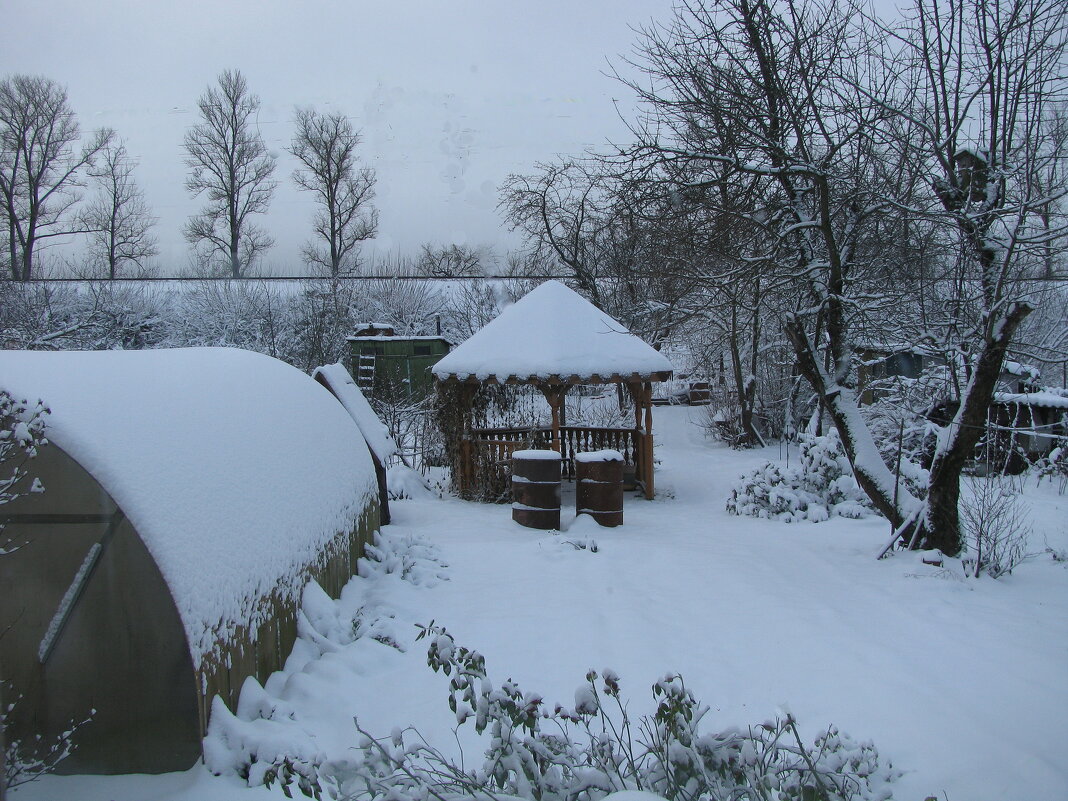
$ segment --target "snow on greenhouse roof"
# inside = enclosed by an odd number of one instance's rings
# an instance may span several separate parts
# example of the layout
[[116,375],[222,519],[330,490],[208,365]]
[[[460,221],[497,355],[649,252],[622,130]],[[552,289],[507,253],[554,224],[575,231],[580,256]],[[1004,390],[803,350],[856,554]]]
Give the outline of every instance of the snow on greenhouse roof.
[[588,301],[558,281],[550,279],[501,312],[499,316],[435,364],[432,372],[440,379],[448,378],[485,380],[491,377],[504,381],[510,378],[527,381],[558,376],[562,379],[589,379],[595,376],[607,380],[614,376],[629,377],[636,374],[642,378],[660,380],[667,378],[673,368],[667,358]]
[[313,377],[321,380],[340,402],[356,423],[368,445],[376,455],[382,465],[386,465],[389,457],[397,453],[398,449],[386,426],[380,420],[346,368],[339,363],[317,367],[313,373]]
[[51,409],[46,435],[90,473],[126,514],[155,560],[171,592],[184,625],[195,666],[240,625],[255,630],[269,612],[259,599],[277,590],[284,596],[298,596],[302,588],[301,569],[317,562],[323,549],[340,533],[349,531],[377,491],[375,471],[359,430],[345,410],[306,374],[274,358],[238,349],[194,348],[166,350],[79,352],[0,351],[0,386],[19,398],[41,399]]

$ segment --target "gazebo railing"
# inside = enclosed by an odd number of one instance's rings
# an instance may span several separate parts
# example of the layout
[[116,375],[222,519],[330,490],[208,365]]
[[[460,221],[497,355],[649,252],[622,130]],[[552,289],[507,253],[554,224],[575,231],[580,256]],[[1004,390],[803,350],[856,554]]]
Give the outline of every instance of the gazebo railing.
[[[510,492],[510,462],[513,451],[529,448],[552,448],[552,429],[545,428],[497,428],[473,429],[461,444],[461,486],[466,494],[477,492],[483,500],[506,501]],[[573,481],[576,475],[575,455],[580,453],[608,449],[618,450],[625,459],[625,471],[633,475],[636,482],[646,485],[653,468],[651,440],[642,429],[575,426],[561,426],[560,431],[560,445],[562,461],[562,478]]]
[[638,462],[637,455],[638,443],[641,433],[631,429],[596,427],[562,426],[560,430],[563,478],[574,480],[576,473],[574,456],[579,453],[610,449],[619,451],[624,456],[625,466],[634,468]]

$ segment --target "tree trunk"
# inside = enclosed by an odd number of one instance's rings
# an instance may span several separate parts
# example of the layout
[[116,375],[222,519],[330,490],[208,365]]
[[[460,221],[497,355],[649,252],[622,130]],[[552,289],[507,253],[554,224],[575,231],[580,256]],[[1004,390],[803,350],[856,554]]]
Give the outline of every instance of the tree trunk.
[[[17,281],[21,279],[21,276],[18,264],[17,239],[16,240],[17,232],[13,219],[9,221],[8,230],[9,228],[8,237],[9,235],[8,246],[11,274],[13,280]],[[10,207],[8,207],[8,214],[11,215]]]
[[[788,319],[785,329],[797,356],[801,372],[816,390],[822,405],[836,426],[858,483],[876,508],[899,530],[904,541],[914,541],[921,547],[938,549],[949,556],[957,556],[963,547],[959,519],[960,475],[980,438],[1009,342],[1022,321],[1032,309],[1025,302],[1012,303],[1006,314],[987,328],[993,333],[984,343],[954,419],[942,430],[930,471],[927,499],[921,516],[914,515],[919,500],[900,487],[895,505],[893,475],[882,461],[868,428],[863,423],[854,393],[850,388],[831,383],[819,365],[815,352],[798,317]],[[916,523],[906,525],[913,516]]]
[[960,475],[967,461],[971,456],[985,428],[987,415],[1009,342],[1024,318],[1033,310],[1024,301],[1011,304],[1003,317],[987,328],[991,333],[974,365],[972,374],[965,388],[958,411],[941,434],[930,470],[927,503],[923,522],[922,541],[927,548],[937,548],[947,555],[956,556],[963,546],[959,520],[959,487]]
[[22,273],[19,280],[28,281],[32,279],[33,265],[33,251],[34,243],[32,239],[28,239],[21,253],[22,269]]
[[801,373],[811,384],[819,397],[821,405],[834,423],[846,454],[853,468],[855,479],[876,508],[898,529],[914,516],[920,501],[910,493],[899,487],[895,504],[895,478],[882,460],[869,429],[862,419],[855,394],[851,388],[831,382],[819,364],[817,355],[804,329],[802,319],[792,315],[786,322],[785,331],[793,346]]
[[[6,764],[6,741],[3,724],[0,722],[0,801],[5,801],[7,797]],[[3,682],[0,680],[0,709],[5,709],[3,698]]]

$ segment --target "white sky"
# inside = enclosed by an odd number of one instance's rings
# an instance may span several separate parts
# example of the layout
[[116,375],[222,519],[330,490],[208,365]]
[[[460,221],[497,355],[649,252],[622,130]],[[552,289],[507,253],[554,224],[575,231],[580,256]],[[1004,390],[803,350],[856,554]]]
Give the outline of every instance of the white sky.
[[8,0],[4,5],[0,52],[0,74],[40,73],[66,85],[83,130],[112,126],[141,163],[136,175],[156,216],[163,272],[172,273],[188,266],[188,249],[179,228],[200,206],[184,189],[183,134],[196,120],[196,99],[224,68],[240,68],[262,101],[260,127],[270,150],[278,157],[277,188],[270,214],[261,220],[277,241],[263,263],[271,273],[300,273],[299,245],[309,236],[313,203],[290,182],[294,162],[286,152],[295,104],[345,112],[363,132],[362,160],[377,169],[380,234],[373,248],[384,253],[414,253],[422,242],[492,245],[501,255],[518,241],[503,226],[496,208],[498,186],[509,172],[529,172],[533,163],[626,137],[613,100],[631,110],[629,91],[604,74],[636,40],[630,27],[669,17],[672,0],[379,0],[214,0],[95,0]]

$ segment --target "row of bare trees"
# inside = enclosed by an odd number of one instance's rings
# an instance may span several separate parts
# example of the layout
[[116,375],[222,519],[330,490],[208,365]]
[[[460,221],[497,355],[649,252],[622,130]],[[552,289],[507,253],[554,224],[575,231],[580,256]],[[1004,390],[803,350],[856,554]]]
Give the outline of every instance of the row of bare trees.
[[[42,76],[14,75],[0,81],[0,197],[9,274],[14,281],[36,278],[35,255],[46,242],[87,234],[91,257],[109,278],[141,269],[159,251],[152,230],[156,222],[133,175],[137,164],[122,141],[109,128],[93,132],[85,141],[63,86]],[[276,165],[256,125],[260,102],[239,70],[226,70],[198,99],[200,121],[187,132],[184,142],[188,192],[206,202],[183,230],[205,272],[242,277],[274,242],[253,220],[268,209],[277,183],[272,179]],[[352,270],[358,262],[358,244],[376,235],[379,216],[372,205],[376,180],[374,170],[359,165],[357,151],[361,136],[344,114],[297,108],[295,115],[295,131],[289,150],[300,164],[292,176],[297,186],[315,196],[314,237],[304,246],[304,261],[322,273],[335,276]],[[89,183],[97,185],[96,199],[83,204],[83,192]]]
[[[593,301],[615,312],[655,341],[674,329],[714,331],[728,360],[744,440],[760,442],[754,407],[768,360],[798,371],[842,438],[860,485],[908,543],[959,552],[959,477],[980,436],[1005,356],[1021,345],[1017,334],[1036,304],[1029,288],[1063,270],[1066,182],[1067,0],[916,0],[902,18],[885,22],[855,0],[683,0],[670,21],[643,30],[629,63],[639,77],[622,80],[639,96],[642,112],[631,124],[634,141],[610,153],[542,165],[531,175],[510,177],[503,198],[504,212],[537,252],[549,252]],[[867,348],[905,346],[938,357],[960,378],[955,396],[944,398],[946,412],[929,465],[929,479],[918,495],[900,487],[865,421],[856,386],[857,354]],[[796,400],[797,383],[781,379],[776,400],[785,407]],[[1065,359],[1066,353],[1044,350],[1047,359]]]

